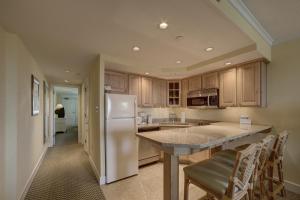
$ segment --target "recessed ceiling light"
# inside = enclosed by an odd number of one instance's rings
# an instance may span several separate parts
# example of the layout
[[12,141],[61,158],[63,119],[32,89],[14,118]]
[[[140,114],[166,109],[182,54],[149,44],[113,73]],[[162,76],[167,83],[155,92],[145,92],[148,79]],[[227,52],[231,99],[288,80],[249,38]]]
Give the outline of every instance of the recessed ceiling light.
[[209,47],[204,50],[208,52],[215,50],[214,49],[213,47]]
[[71,81],[67,80],[64,80],[65,83],[69,83]]
[[145,75],[149,75],[150,73],[149,72],[145,72]]
[[159,28],[163,30],[167,29],[168,27],[168,23],[166,22],[162,22],[159,24]]
[[69,73],[71,71],[69,70],[65,70],[66,73]]
[[181,64],[183,62],[181,60],[177,60],[176,62],[177,64]]
[[131,49],[136,52],[139,51],[140,51],[140,47],[136,46],[135,46]]
[[231,65],[233,63],[229,62],[227,62],[225,63],[226,67],[227,65]]

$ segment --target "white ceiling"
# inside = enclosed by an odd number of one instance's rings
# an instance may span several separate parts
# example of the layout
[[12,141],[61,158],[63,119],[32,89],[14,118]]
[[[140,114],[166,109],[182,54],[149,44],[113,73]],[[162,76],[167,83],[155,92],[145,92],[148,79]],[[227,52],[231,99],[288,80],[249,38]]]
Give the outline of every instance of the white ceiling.
[[[223,67],[225,60],[210,65],[197,70],[188,71],[185,67],[208,60],[253,44],[249,37],[231,22],[207,0],[154,0],[150,1],[142,0],[88,0],[84,1],[80,0],[43,1],[37,0],[1,0],[0,5],[0,24],[9,31],[16,33],[21,37],[43,70],[49,80],[55,83],[61,83],[66,79],[70,79],[72,84],[79,84],[86,75],[89,66],[99,53],[106,55],[120,64],[108,64],[108,67],[143,73],[147,71],[153,71],[153,75],[170,78],[181,77],[193,74],[204,69]],[[299,0],[288,0],[294,5],[287,5],[279,0],[268,1],[250,0],[243,0],[270,34],[278,40],[298,34],[300,24],[295,22],[296,12],[299,8]],[[255,58],[261,55],[254,51],[230,59],[235,63],[251,58]],[[169,28],[165,31],[159,30],[156,25],[165,19],[169,24]],[[132,52],[131,48],[136,44],[141,48],[141,52]],[[216,49],[208,54],[204,49],[211,46]],[[184,40],[174,40],[177,35],[184,35]],[[282,14],[281,10],[291,9],[293,10]],[[274,22],[273,18],[279,20],[276,26]],[[176,64],[176,60],[181,60],[182,64]],[[69,73],[65,73],[66,68],[72,71]],[[290,19],[289,23],[284,21]]]
[[257,19],[266,30],[273,38],[275,44],[300,37],[300,22],[299,24],[300,16],[300,0],[242,0],[251,12]]

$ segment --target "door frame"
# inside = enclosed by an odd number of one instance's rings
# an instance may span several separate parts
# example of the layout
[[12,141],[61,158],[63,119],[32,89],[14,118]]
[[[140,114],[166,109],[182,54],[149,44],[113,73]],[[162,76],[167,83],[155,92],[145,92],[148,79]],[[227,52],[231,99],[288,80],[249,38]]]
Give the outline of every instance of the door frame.
[[81,85],[75,85],[57,84],[54,84],[50,85],[50,92],[49,90],[50,96],[50,116],[49,114],[50,122],[49,126],[50,132],[50,136],[49,147],[53,147],[55,144],[55,134],[56,136],[55,129],[55,114],[56,98],[55,87],[60,87],[75,88],[78,90],[77,109],[78,109],[77,116],[78,136],[78,143],[81,143],[82,128],[82,124],[81,122],[82,118],[81,114],[82,112],[82,108],[81,103],[82,105],[81,92]]
[[45,81],[43,81],[43,143],[45,144],[49,142],[49,138],[50,128],[49,124],[50,120],[50,104],[49,99],[50,101],[49,88],[48,83]]
[[89,123],[89,88],[88,81],[85,81],[82,86],[82,144],[84,145],[84,149],[88,154],[89,152],[89,128],[90,130]]

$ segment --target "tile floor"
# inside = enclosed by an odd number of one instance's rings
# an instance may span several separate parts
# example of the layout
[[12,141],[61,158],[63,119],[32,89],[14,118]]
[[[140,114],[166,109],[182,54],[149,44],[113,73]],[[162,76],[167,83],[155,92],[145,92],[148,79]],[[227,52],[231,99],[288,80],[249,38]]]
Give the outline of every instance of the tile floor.
[[[163,163],[157,163],[140,168],[139,175],[106,185],[102,186],[101,187],[107,200],[163,200]],[[190,187],[190,200],[197,200],[207,194],[202,190],[192,185]],[[180,200],[183,200],[183,164],[180,167]]]

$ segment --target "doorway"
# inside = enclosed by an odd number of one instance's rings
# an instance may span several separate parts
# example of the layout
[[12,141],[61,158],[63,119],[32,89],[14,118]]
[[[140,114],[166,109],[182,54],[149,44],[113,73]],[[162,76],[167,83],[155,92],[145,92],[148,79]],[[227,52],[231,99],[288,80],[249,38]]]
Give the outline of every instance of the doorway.
[[54,89],[54,145],[58,146],[70,144],[77,144],[78,140],[79,110],[79,92],[78,88],[69,87],[55,86]]

